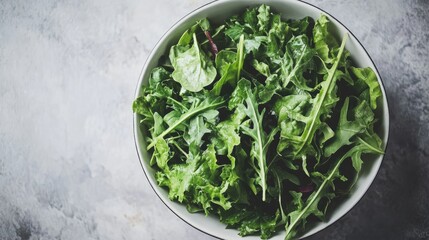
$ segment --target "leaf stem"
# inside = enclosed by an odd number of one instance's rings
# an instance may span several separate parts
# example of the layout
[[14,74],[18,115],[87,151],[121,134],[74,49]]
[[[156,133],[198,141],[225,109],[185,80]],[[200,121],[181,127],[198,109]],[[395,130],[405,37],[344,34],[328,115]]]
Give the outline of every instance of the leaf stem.
[[168,97],[168,99],[172,101],[182,107],[183,109],[188,110],[188,108],[181,103],[179,102],[173,98],[172,97]]
[[210,44],[210,49],[213,55],[213,57],[214,59],[218,52],[218,49],[212,38],[212,37],[209,31],[204,31],[204,33]]
[[175,147],[188,159],[189,157],[189,155],[177,144],[178,143],[174,141],[172,142]]
[[241,69],[243,68],[244,60],[244,35],[241,35],[240,38],[239,43],[237,47],[238,68],[237,72],[236,81],[238,82],[240,78],[241,74]]
[[362,139],[363,138],[358,137],[358,140],[367,147],[375,152],[380,154],[384,154],[384,151],[383,151],[379,149],[374,147]]

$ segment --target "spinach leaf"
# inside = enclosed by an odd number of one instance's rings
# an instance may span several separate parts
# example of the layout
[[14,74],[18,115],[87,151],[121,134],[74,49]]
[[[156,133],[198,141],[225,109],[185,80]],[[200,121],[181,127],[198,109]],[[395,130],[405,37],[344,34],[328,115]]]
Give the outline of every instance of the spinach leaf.
[[212,83],[215,79],[217,73],[212,61],[200,48],[195,33],[193,35],[193,43],[191,46],[185,45],[176,45],[171,48],[169,57],[172,64],[174,68],[172,75],[173,79],[181,84],[183,88],[189,91],[193,92],[197,92],[201,91],[205,87]]

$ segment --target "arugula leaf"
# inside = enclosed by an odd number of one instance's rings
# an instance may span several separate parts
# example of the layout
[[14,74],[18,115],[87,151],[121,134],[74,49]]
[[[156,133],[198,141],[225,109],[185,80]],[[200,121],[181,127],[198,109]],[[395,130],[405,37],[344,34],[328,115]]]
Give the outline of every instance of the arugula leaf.
[[173,123],[165,130],[161,133],[154,136],[151,143],[147,146],[147,149],[151,149],[155,144],[156,141],[160,138],[162,138],[173,130],[181,124],[186,121],[193,116],[197,114],[199,114],[210,109],[212,109],[220,106],[225,103],[224,102],[221,98],[217,97],[217,98],[208,97],[207,99],[202,102],[198,104],[194,104],[188,111],[182,115]]
[[[289,27],[286,22],[283,21],[280,14],[273,14],[271,20],[271,27],[268,35],[272,37],[275,36],[277,40],[278,46],[282,46],[289,37]],[[278,48],[281,49],[281,48],[282,47]]]
[[267,77],[269,77],[271,75],[269,65],[263,62],[259,62],[258,60],[254,59],[252,64],[255,69],[256,70],[263,75]]
[[205,125],[204,120],[202,116],[198,116],[190,120],[190,121],[188,134],[184,136],[189,145],[194,144],[197,146],[201,146],[202,144],[202,139],[205,134],[211,132],[211,130]]
[[367,101],[362,101],[354,110],[354,115],[355,119],[352,121],[347,120],[348,111],[349,107],[349,98],[345,99],[343,107],[341,109],[340,115],[336,131],[335,131],[333,140],[325,147],[324,152],[324,156],[328,157],[335,153],[339,149],[343,146],[353,143],[349,140],[360,133],[363,133],[368,126],[374,121],[374,115],[366,102]]
[[210,59],[200,48],[195,33],[193,35],[193,42],[192,46],[188,46],[178,45],[172,47],[170,51],[170,60],[174,68],[172,75],[173,79],[181,84],[183,88],[189,91],[193,92],[197,92],[201,91],[205,87],[212,83],[215,79],[217,73],[212,61]]
[[315,174],[320,177],[324,179],[323,180],[316,191],[308,197],[304,205],[300,206],[297,210],[289,214],[288,218],[288,222],[285,227],[286,233],[285,239],[292,239],[296,236],[297,232],[296,227],[299,222],[305,221],[306,218],[312,214],[316,216],[320,217],[324,214],[318,209],[318,204],[323,197],[333,198],[327,191],[326,187],[330,186],[334,189],[333,182],[336,178],[340,178],[342,176],[339,172],[339,169],[343,161],[353,156],[354,161],[361,161],[360,157],[362,153],[379,153],[383,151],[380,148],[362,140],[362,142],[358,142],[355,146],[345,153],[333,166],[326,175]]
[[230,99],[228,103],[228,108],[231,110],[235,109],[239,105],[247,98],[247,89],[251,88],[251,84],[248,80],[244,79],[241,79],[237,84],[237,86],[230,96]]
[[315,53],[315,51],[309,46],[308,39],[306,35],[302,35],[295,37],[287,43],[287,50],[284,56],[282,61],[282,65],[281,69],[283,78],[283,87],[286,88],[291,81],[296,87],[297,87],[303,90],[310,91],[313,89],[307,86],[307,81],[304,79],[303,74],[307,69],[311,67]]
[[278,123],[280,124],[281,134],[280,132],[281,138],[277,150],[280,153],[289,146],[293,146],[298,144],[302,141],[300,137],[304,129],[305,125],[302,121],[306,121],[306,117],[302,115],[302,111],[307,108],[310,104],[310,96],[305,94],[301,95],[290,95],[282,98],[277,101],[274,106],[274,111],[278,119]]
[[257,87],[258,94],[257,95],[258,97],[258,101],[262,104],[269,102],[273,97],[280,88],[281,90],[280,81],[280,80],[277,74],[272,74],[267,77],[265,81],[265,85],[259,84]]
[[[298,120],[305,123],[305,126],[303,130],[301,135],[292,139],[297,143],[292,145],[294,148],[293,153],[295,157],[301,157],[305,162],[305,154],[312,151],[311,143],[315,134],[317,130],[321,125],[321,118],[322,113],[329,113],[330,110],[339,99],[334,95],[336,86],[335,84],[337,79],[335,75],[340,59],[344,49],[347,38],[346,34],[343,39],[342,43],[335,61],[332,67],[328,70],[328,74],[325,80],[321,84],[321,89],[317,96],[313,100],[313,106],[308,116],[298,115],[299,116]],[[285,141],[289,141],[287,135],[280,135]],[[307,169],[305,173],[308,173]],[[283,141],[282,139],[279,141]]]
[[257,164],[253,163],[253,166],[257,172],[260,180],[259,183],[262,188],[262,201],[266,201],[267,177],[267,161],[266,157],[269,145],[273,140],[274,135],[278,132],[277,128],[274,128],[268,136],[263,129],[263,119],[265,111],[259,112],[258,108],[258,104],[255,97],[250,88],[247,88],[244,90],[247,96],[245,100],[246,106],[244,104],[240,104],[238,107],[239,110],[245,113],[249,118],[253,126],[252,128],[249,127],[243,124],[241,126],[243,133],[251,137],[255,141],[252,143],[251,156],[256,163]]

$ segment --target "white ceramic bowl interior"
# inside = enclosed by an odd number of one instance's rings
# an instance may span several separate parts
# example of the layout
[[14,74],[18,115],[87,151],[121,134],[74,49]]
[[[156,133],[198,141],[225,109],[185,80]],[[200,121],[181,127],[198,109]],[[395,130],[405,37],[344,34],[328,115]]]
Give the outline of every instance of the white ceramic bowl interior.
[[[354,63],[359,67],[370,67],[375,70],[379,81],[382,88],[383,98],[380,102],[381,106],[377,113],[381,119],[381,128],[379,132],[385,147],[388,139],[389,121],[389,115],[386,95],[378,71],[366,51],[356,38],[339,22],[327,13],[307,3],[295,0],[224,0],[222,1],[214,1],[192,12],[183,18],[178,22],[166,33],[163,36],[153,49],[144,66],[137,86],[136,97],[141,95],[141,86],[147,84],[150,72],[152,68],[156,67],[161,56],[167,53],[169,47],[177,42],[182,33],[198,20],[207,17],[213,22],[220,23],[227,18],[235,14],[243,12],[245,8],[265,4],[271,6],[274,11],[282,14],[283,18],[289,18],[298,19],[309,16],[316,20],[321,14],[328,15],[337,32],[337,40],[344,34],[348,32],[349,38],[346,45],[346,49],[350,51]],[[223,239],[243,239],[237,235],[239,231],[232,229],[226,229],[224,224],[220,223],[218,218],[214,216],[206,216],[202,213],[189,213],[184,205],[169,200],[167,191],[158,186],[154,176],[154,170],[150,167],[149,162],[150,158],[146,150],[146,145],[139,126],[140,121],[139,116],[134,114],[134,135],[138,154],[144,171],[153,189],[167,207],[183,220],[192,226],[210,235]],[[303,238],[309,236],[318,232],[330,225],[347,213],[363,196],[373,181],[379,169],[382,162],[383,156],[365,159],[361,174],[349,197],[338,203],[334,209],[330,209],[326,222],[319,222],[306,231],[301,237]],[[284,239],[284,232],[280,232],[271,239],[275,240]],[[250,240],[261,239],[256,236],[251,236],[244,238]]]

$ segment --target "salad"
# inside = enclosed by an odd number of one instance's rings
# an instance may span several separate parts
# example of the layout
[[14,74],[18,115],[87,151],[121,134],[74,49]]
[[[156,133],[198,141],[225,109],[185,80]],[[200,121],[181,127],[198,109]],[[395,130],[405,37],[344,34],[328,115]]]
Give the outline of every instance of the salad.
[[323,15],[315,21],[309,17],[296,20],[283,18],[280,14],[272,12],[267,4],[254,8],[248,8],[241,14],[230,18],[221,25],[214,25],[207,19],[201,19],[183,33],[179,40],[159,61],[159,66],[152,69],[147,85],[142,87],[142,94],[133,102],[133,111],[141,116],[140,122],[151,158],[147,159],[155,170],[157,183],[168,191],[169,199],[185,204],[189,212],[202,212],[216,216],[229,228],[238,229],[240,236],[259,235],[263,240],[284,229],[285,240],[296,238],[312,223],[323,220],[333,201],[348,194],[358,178],[363,162],[361,156],[365,154],[383,154],[382,141],[374,129],[377,124],[375,112],[382,94],[376,75],[371,68],[355,68],[346,47],[347,34],[340,40],[330,31],[331,25],[328,17]]

